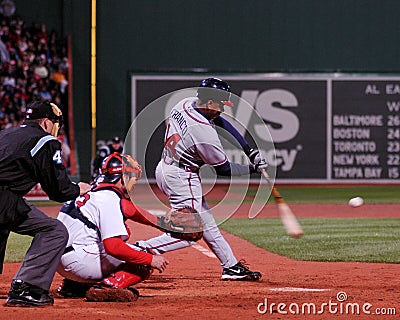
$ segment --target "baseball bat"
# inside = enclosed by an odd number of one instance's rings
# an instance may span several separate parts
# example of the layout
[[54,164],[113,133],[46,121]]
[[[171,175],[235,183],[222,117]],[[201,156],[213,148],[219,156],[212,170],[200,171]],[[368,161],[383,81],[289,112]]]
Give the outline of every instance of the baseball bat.
[[262,173],[268,183],[272,188],[272,194],[276,203],[277,203],[279,212],[280,218],[285,228],[288,235],[295,238],[300,238],[304,233],[294,214],[290,208],[286,203],[282,197],[277,189],[273,184],[265,168],[264,170],[263,168]]

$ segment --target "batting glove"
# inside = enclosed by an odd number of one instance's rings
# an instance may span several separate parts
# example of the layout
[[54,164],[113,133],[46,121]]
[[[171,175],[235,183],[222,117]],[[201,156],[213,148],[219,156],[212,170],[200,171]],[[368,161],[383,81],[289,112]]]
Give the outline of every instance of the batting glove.
[[260,153],[258,149],[252,149],[248,156],[250,160],[250,161],[254,167],[254,171],[260,173],[265,169],[265,171],[268,167],[268,165],[265,159],[262,158]]

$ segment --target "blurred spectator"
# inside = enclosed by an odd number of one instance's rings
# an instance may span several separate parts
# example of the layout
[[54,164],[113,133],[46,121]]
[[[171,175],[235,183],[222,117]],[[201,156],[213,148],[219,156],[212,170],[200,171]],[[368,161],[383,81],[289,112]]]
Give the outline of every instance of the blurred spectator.
[[53,80],[59,85],[60,91],[63,95],[64,94],[68,84],[68,82],[66,78],[67,68],[63,68],[62,64],[60,63],[57,70],[53,72],[52,77]]
[[0,4],[0,13],[6,17],[8,17],[12,16],[15,12],[16,9],[15,6],[14,2],[11,0],[2,0]]
[[43,79],[43,78],[47,78],[49,74],[47,67],[46,69],[44,58],[43,60],[44,55],[41,55],[37,60],[36,64],[34,68],[34,75],[37,76],[38,76]]
[[51,101],[52,96],[51,95],[49,91],[48,92],[48,87],[43,83],[41,86],[39,93],[40,95],[42,100],[46,100]]
[[92,180],[93,180],[100,174],[100,170],[103,160],[109,155],[114,152],[122,153],[123,149],[123,143],[119,137],[115,135],[115,137],[111,138],[113,139],[107,143],[102,145],[98,144],[98,148],[97,153],[95,157],[92,162]]
[[54,102],[63,109],[65,116],[68,103],[68,63],[66,42],[59,38],[54,30],[48,31],[45,24],[37,22],[27,26],[21,17],[17,16],[14,2],[10,0],[0,0],[0,130],[21,124],[24,120],[25,106],[34,99],[46,100]]
[[0,38],[0,63],[8,62],[10,59],[9,53],[7,48],[3,41]]

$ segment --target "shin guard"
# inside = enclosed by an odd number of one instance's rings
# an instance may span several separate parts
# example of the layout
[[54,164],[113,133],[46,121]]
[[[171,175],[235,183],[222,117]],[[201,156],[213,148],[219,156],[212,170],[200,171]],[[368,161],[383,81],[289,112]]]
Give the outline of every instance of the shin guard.
[[116,288],[128,288],[128,287],[143,281],[149,278],[152,272],[152,268],[149,266],[129,264],[124,264],[116,271],[102,281],[106,285]]

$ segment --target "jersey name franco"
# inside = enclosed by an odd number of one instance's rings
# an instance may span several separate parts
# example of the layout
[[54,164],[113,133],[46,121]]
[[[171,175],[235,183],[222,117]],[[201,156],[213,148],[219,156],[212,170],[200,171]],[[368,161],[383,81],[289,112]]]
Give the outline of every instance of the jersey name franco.
[[183,166],[194,171],[198,170],[202,165],[207,164],[214,166],[221,165],[227,161],[227,157],[224,151],[213,123],[208,120],[200,113],[194,107],[197,98],[191,98],[180,101],[171,111],[164,142],[163,160],[165,164],[172,164],[178,166]]

